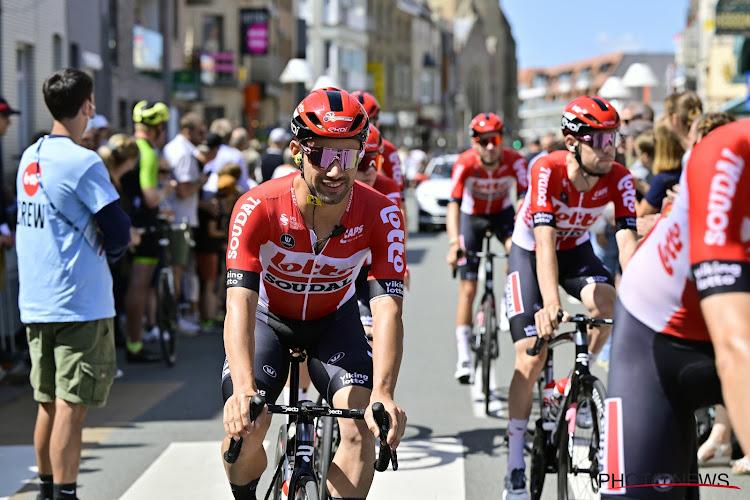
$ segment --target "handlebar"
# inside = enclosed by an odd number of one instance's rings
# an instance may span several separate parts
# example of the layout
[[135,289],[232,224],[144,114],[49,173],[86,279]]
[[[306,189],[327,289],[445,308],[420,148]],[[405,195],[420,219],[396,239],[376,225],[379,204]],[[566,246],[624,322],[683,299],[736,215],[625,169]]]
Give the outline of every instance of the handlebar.
[[[456,252],[457,254],[457,260],[465,256],[483,258],[508,258],[507,252],[498,253],[494,252],[476,251],[471,251],[458,248]],[[452,277],[455,279],[457,275],[458,267],[452,269]]]
[[[324,416],[356,419],[360,420],[364,419],[365,409],[335,409],[325,406],[307,403],[298,407],[283,405],[267,405],[269,414],[293,414],[314,417]],[[373,415],[380,430],[380,451],[375,462],[375,469],[381,472],[387,469],[388,463],[392,462],[394,472],[398,467],[396,452],[391,450],[386,441],[390,427],[383,403],[375,402],[373,406]],[[237,461],[243,442],[243,437],[237,440],[231,439],[229,446],[223,457],[227,463],[232,464]],[[260,416],[263,409],[266,405],[265,398],[257,394],[251,398],[249,410],[251,423]]]
[[377,402],[372,405],[373,415],[380,431],[380,448],[374,464],[375,470],[382,472],[386,470],[390,461],[395,472],[398,468],[397,452],[391,449],[387,442],[387,435],[390,428],[388,416],[382,403]]
[[[569,317],[567,322],[579,325],[578,328],[593,327],[605,325],[612,325],[614,320],[610,318],[595,318],[579,315]],[[530,356],[537,356],[546,342],[546,338],[537,336],[537,338],[534,346],[526,349],[526,353]],[[572,337],[570,331],[559,335],[549,342],[551,343],[558,343],[563,340],[568,340]],[[558,321],[562,321],[563,315],[562,311],[558,313]]]

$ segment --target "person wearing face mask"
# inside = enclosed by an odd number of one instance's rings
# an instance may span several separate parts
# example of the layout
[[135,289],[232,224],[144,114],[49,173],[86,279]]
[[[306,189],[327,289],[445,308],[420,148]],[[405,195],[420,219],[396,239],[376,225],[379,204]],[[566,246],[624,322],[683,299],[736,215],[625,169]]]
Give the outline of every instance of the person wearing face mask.
[[[509,389],[509,454],[504,499],[517,500],[530,498],[525,482],[524,437],[533,400],[531,391],[541,372],[546,356],[546,347],[536,356],[529,356],[525,350],[534,346],[537,336],[551,338],[559,325],[558,313],[563,313],[563,323],[571,316],[562,309],[558,287],[562,286],[568,293],[581,301],[591,316],[611,318],[616,300],[613,277],[593,252],[588,231],[610,202],[614,203],[615,234],[621,267],[625,269],[636,247],[635,185],[632,176],[624,166],[614,162],[620,118],[613,106],[601,97],[582,96],[570,102],[562,115],[562,131],[568,150],[551,153],[537,161],[531,169],[529,187],[515,223],[506,284],[506,304],[515,351],[515,370]],[[591,330],[589,363],[593,362],[609,336],[610,327]],[[579,411],[579,425],[584,426],[592,418]]]

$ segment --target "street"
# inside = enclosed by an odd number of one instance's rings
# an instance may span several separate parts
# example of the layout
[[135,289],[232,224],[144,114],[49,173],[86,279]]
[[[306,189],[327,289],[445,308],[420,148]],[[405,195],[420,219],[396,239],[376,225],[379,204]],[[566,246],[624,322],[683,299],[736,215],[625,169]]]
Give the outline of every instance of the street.
[[[411,290],[406,294],[404,310],[405,344],[396,400],[407,411],[409,426],[399,451],[400,470],[377,473],[369,499],[501,499],[507,452],[504,441],[507,418],[506,396],[513,369],[513,352],[509,333],[501,332],[500,358],[496,364],[497,403],[492,404],[497,416],[487,418],[469,386],[460,386],[452,379],[455,362],[454,319],[458,282],[452,279],[444,260],[448,241],[444,232],[411,234],[408,243],[408,261],[412,276]],[[116,379],[106,407],[91,410],[87,416],[78,493],[82,500],[142,500],[172,498],[197,499],[231,499],[231,494],[220,462],[219,445],[223,435],[220,381],[223,352],[221,335],[181,339],[177,366],[171,369],[163,365],[128,365],[119,351],[123,378]],[[36,407],[30,391],[0,386],[0,499],[35,500],[38,489],[26,481],[36,477],[32,438]],[[711,499],[748,497],[746,492],[716,488],[701,488],[701,497]],[[560,347],[556,359],[556,374],[564,373],[573,363],[573,346]],[[548,474],[543,499],[556,499],[556,478]],[[731,484],[750,490],[750,476],[728,476]],[[266,439],[272,447],[281,418],[276,419]],[[729,466],[701,470],[701,472],[729,473]],[[606,373],[594,365],[593,372],[606,383]],[[416,226],[416,207],[411,203],[412,224]],[[272,469],[263,475],[262,486],[271,479]],[[569,311],[582,312],[580,304],[570,304]],[[262,499],[266,489],[261,486],[258,497]],[[504,260],[496,269],[504,271]],[[529,422],[537,418],[536,409]]]

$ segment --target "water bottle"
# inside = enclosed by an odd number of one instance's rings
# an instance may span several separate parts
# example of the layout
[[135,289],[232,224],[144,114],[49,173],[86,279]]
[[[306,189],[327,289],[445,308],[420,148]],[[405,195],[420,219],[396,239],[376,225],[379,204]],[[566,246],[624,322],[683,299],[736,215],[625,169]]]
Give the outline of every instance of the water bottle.
[[558,408],[561,404],[562,398],[567,395],[570,389],[570,382],[568,377],[566,377],[557,381],[557,382],[553,391],[553,396],[557,401]]
[[554,420],[556,412],[554,416],[552,413],[554,402],[553,394],[556,386],[555,381],[551,380],[545,384],[542,393],[542,417],[543,421],[542,425],[545,430],[551,430],[554,426]]

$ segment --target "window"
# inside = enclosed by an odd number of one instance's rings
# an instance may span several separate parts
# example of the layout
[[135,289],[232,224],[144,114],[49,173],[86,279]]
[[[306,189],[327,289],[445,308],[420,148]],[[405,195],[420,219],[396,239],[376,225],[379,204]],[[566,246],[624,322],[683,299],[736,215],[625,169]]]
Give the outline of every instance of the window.
[[545,87],[547,84],[548,80],[548,76],[544,74],[535,74],[533,78],[533,87]]
[[600,72],[604,73],[608,72],[611,68],[612,64],[608,62],[603,64],[602,64],[599,69]]
[[52,41],[53,47],[53,72],[58,70],[63,67],[63,45],[62,38],[59,34],[55,34]]
[[18,109],[23,111],[18,117],[17,135],[18,139],[18,151],[23,151],[29,144],[32,133],[34,110],[34,104],[36,93],[33,70],[34,66],[34,50],[32,45],[20,45],[16,51],[16,70],[17,92],[18,100],[16,104]]
[[203,27],[202,50],[205,52],[219,52],[223,51],[223,17],[215,15],[203,15]]
[[69,63],[70,67],[75,68],[79,68],[80,58],[79,47],[77,43],[70,43],[69,59]]
[[117,48],[118,32],[117,22],[118,18],[118,0],[109,0],[109,11],[107,32],[108,42],[108,48],[110,63],[114,66],[118,66],[118,52]]

